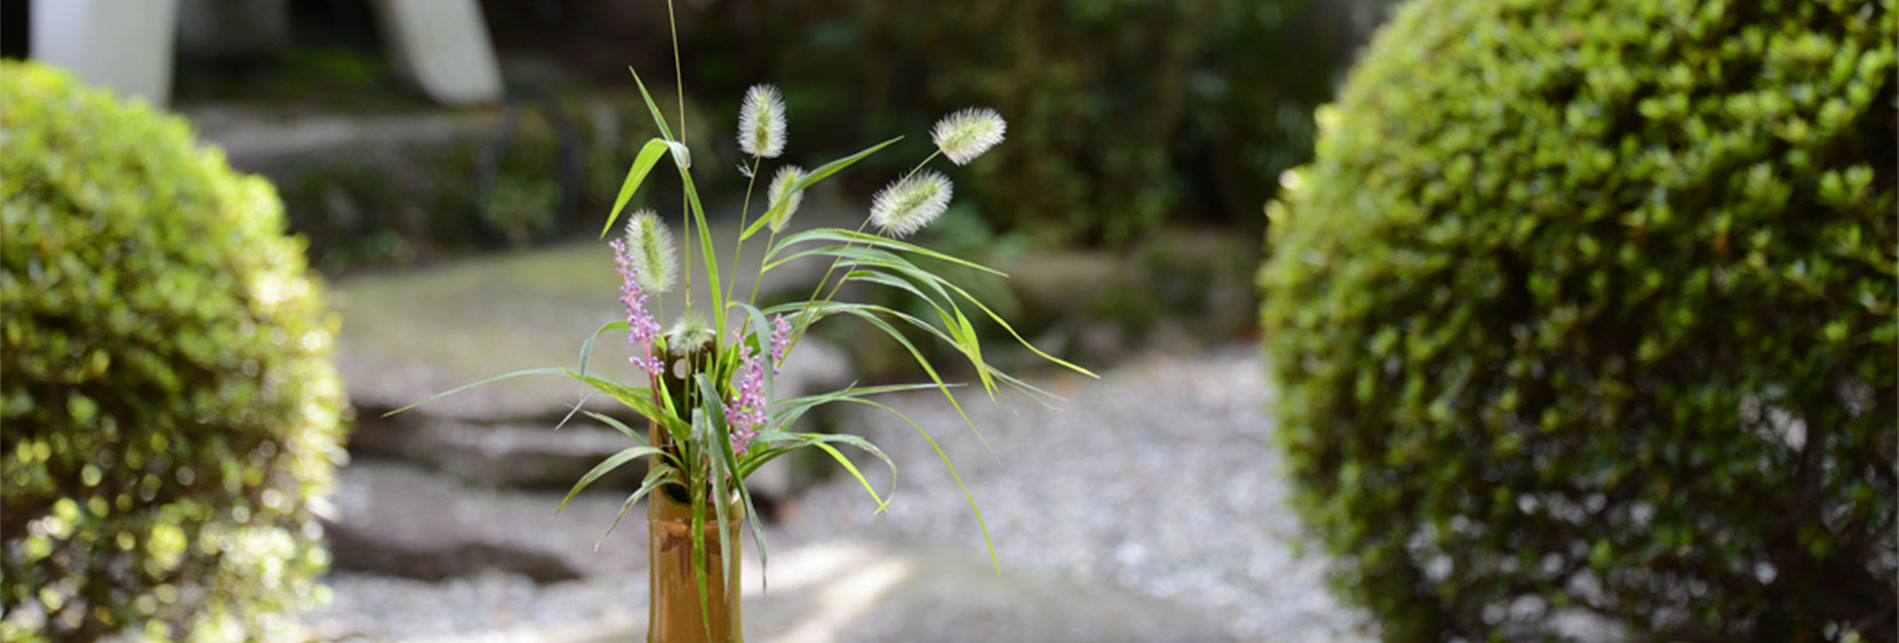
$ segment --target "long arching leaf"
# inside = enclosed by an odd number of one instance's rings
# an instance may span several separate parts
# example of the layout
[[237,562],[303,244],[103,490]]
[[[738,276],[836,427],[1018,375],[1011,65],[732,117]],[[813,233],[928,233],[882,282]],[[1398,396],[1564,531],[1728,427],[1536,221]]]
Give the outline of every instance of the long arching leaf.
[[896,415],[908,424],[931,445],[959,487],[977,520],[984,536],[986,546],[990,555],[997,574],[1001,573],[999,558],[996,554],[988,528],[977,504],[957,470],[946,454],[930,433],[906,415],[889,406],[873,400],[850,398],[841,401],[872,406]]
[[737,591],[737,584],[732,576],[729,530],[730,524],[729,510],[730,498],[726,490],[729,464],[733,457],[729,428],[725,423],[723,414],[711,410],[723,408],[724,404],[711,380],[705,373],[697,373],[694,378],[701,398],[700,408],[705,410],[706,426],[710,429],[707,433],[707,451],[711,456],[711,470],[712,502],[715,510],[723,577],[728,591]]
[[600,545],[605,539],[623,519],[633,505],[641,498],[668,482],[667,478],[677,474],[677,469],[668,464],[659,464],[648,472],[641,485],[636,491],[628,496],[615,519],[596,543],[594,548],[597,552]]
[[555,514],[557,517],[564,508],[578,493],[600,477],[613,470],[638,457],[658,455],[671,457],[655,447],[641,445],[627,448],[607,458],[583,475],[557,507]]
[[837,159],[815,168],[806,174],[787,191],[785,195],[764,214],[741,233],[742,240],[751,238],[780,212],[792,200],[791,195],[795,195],[877,151],[903,139],[901,135],[867,148],[849,156]]
[[837,302],[833,302],[820,308],[824,314],[838,313],[847,314],[865,321],[896,341],[905,348],[964,422],[978,438],[985,448],[993,453],[993,449],[981,432],[969,418],[927,357],[904,335],[878,315],[888,315],[904,319],[935,334],[947,342],[955,343],[940,331],[919,320],[882,306]]
[[[631,327],[623,320],[616,320],[605,323],[601,326],[584,341],[580,351],[579,360],[579,373],[584,376],[587,371],[593,344],[599,335],[615,330],[625,330]],[[557,431],[571,420],[575,413],[581,410],[590,398],[590,393],[583,392],[581,398],[570,410],[555,427]]]
[[583,375],[569,369],[559,369],[560,372],[585,383],[619,401],[624,405],[650,420],[657,421],[669,435],[680,436],[688,432],[691,428],[673,414],[664,412],[652,399],[653,395],[651,389],[631,387],[607,377],[596,375]]
[[[759,436],[761,441],[788,438],[792,440],[789,444],[774,447],[741,463],[739,470],[741,477],[749,476],[759,468],[777,458],[803,448],[816,446],[828,449],[827,444],[832,443],[846,444],[864,450],[882,461],[890,468],[892,492],[896,485],[897,466],[883,451],[862,437],[845,434],[792,434],[774,433]],[[839,454],[833,453],[833,458],[840,458],[840,462],[860,483],[879,505],[879,513],[888,505],[889,499],[878,495],[864,476],[846,459]]]
[[654,120],[665,140],[670,141],[675,140],[664,117],[635,69],[629,66],[629,71],[633,76]]
[[540,368],[519,370],[495,376],[438,393],[397,409],[385,413],[382,417],[392,416],[420,406],[432,401],[496,382],[513,378],[531,375],[552,375],[570,373],[567,369],[557,368]]
[[631,438],[642,446],[650,446],[650,443],[636,431],[626,425],[618,420],[606,415],[596,412],[586,410],[586,414],[624,434]]
[[959,265],[1001,277],[1008,278],[1007,274],[996,269],[920,246],[875,235],[836,228],[819,228],[802,232],[782,238],[767,251],[766,259],[773,257],[781,250],[797,244],[814,241],[839,243],[847,245],[863,244],[892,251],[908,252]]
[[643,182],[644,178],[657,163],[659,159],[669,148],[668,141],[655,137],[645,144],[630,167],[601,234],[601,239],[606,236],[624,207]]

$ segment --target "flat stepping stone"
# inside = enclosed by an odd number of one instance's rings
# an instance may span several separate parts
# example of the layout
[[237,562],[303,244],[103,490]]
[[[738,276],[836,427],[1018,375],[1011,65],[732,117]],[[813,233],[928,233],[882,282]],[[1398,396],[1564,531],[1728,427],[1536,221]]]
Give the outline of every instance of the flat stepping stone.
[[[577,367],[580,344],[601,324],[621,318],[611,251],[602,244],[585,244],[457,262],[433,268],[347,280],[335,287],[333,301],[344,321],[338,337],[337,361],[352,403],[364,411],[377,414],[412,404],[429,396],[507,372],[532,368]],[[551,375],[517,378],[432,402],[416,410],[430,416],[485,422],[558,420],[581,396],[584,388],[572,379]],[[588,370],[630,382],[634,377],[624,338],[606,334],[595,342],[596,354]],[[606,399],[597,408],[610,409]]]
[[[494,488],[541,488],[565,490],[601,461],[636,443],[614,429],[600,427],[594,419],[579,416],[557,431],[552,423],[489,425],[449,419],[437,419],[416,415],[361,421],[349,441],[351,453],[420,463],[473,485]],[[631,462],[593,483],[601,488],[634,489],[645,474],[644,459]],[[644,422],[627,421],[627,425],[644,430]]]
[[324,521],[327,541],[337,569],[432,581],[487,572],[519,575],[541,582],[576,580],[592,573],[628,572],[645,568],[627,559],[644,556],[644,514],[636,507],[611,537],[617,546],[600,555],[592,547],[618,512],[621,498],[606,493],[582,494],[558,518],[553,515],[563,492],[504,492],[474,487],[400,463],[361,461],[339,470],[331,515]]

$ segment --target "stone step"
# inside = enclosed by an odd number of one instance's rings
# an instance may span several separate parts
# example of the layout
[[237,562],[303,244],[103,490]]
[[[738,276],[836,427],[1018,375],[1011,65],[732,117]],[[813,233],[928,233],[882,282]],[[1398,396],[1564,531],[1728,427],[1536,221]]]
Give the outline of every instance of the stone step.
[[575,499],[558,518],[554,515],[564,493],[503,491],[474,486],[405,464],[364,459],[339,470],[331,511],[324,512],[326,540],[336,569],[434,581],[486,572],[513,574],[544,582],[575,580],[590,574],[644,567],[634,557],[644,559],[644,511],[637,506],[617,528],[606,555],[595,555],[592,547],[617,514],[624,494],[585,493]]
[[[352,454],[419,463],[473,485],[495,488],[547,488],[565,490],[599,462],[637,443],[615,430],[603,427],[591,418],[579,417],[556,431],[555,423],[490,425],[420,416],[398,416],[359,423],[347,446]],[[645,474],[645,461],[638,459],[594,483],[604,489],[634,489]],[[627,422],[628,426],[645,430],[644,423]]]

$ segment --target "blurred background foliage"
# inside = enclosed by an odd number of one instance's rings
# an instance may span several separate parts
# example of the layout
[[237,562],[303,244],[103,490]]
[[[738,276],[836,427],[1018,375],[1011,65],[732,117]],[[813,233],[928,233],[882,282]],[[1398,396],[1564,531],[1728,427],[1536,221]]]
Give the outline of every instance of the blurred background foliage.
[[[1274,183],[1251,178],[1274,175],[1310,154],[1311,109],[1326,98],[1368,20],[1353,20],[1379,6],[1370,2],[1191,0],[1186,2],[1051,0],[985,3],[835,0],[815,3],[707,2],[680,16],[694,68],[685,75],[708,96],[735,96],[752,82],[774,82],[784,88],[792,117],[793,144],[817,145],[816,159],[847,152],[850,144],[902,133],[921,140],[936,116],[970,105],[993,106],[1010,121],[1009,142],[959,180],[959,194],[975,197],[979,214],[1001,232],[1021,233],[1037,243],[1125,246],[1169,223],[1258,230],[1258,208],[1272,193]],[[889,174],[902,171],[927,147],[924,140],[877,157]]]
[[[1233,337],[1252,333],[1250,266],[1258,259],[1259,208],[1279,187],[1270,177],[1310,156],[1313,108],[1324,100],[1390,0],[910,2],[835,0],[812,2],[677,1],[688,140],[695,149],[695,180],[710,197],[714,218],[735,210],[746,183],[735,168],[738,97],[751,84],[769,82],[782,88],[791,114],[787,161],[812,166],[892,136],[909,137],[827,185],[811,207],[847,217],[867,205],[870,194],[929,154],[929,127],[942,114],[971,105],[995,106],[1010,121],[1009,140],[975,165],[949,169],[958,189],[952,213],[927,235],[935,242],[1016,275],[1006,283],[971,279],[1006,311],[1024,305],[1022,331],[1060,354],[1112,360],[1140,337],[1169,337],[1149,345],[1188,346],[1194,337]],[[446,141],[373,136],[346,150],[300,155],[292,164],[248,163],[273,178],[282,191],[292,230],[309,237],[312,263],[333,275],[590,236],[614,197],[637,145],[657,134],[626,69],[637,67],[669,115],[677,102],[666,2],[604,3],[551,0],[488,0],[482,4],[508,86],[508,101],[498,109],[426,112],[377,51],[375,27],[348,2],[294,5],[296,33],[283,51],[244,61],[186,60],[177,83],[182,109],[209,130],[220,130],[219,108],[257,106],[292,118],[338,108],[365,122],[431,114],[459,132]],[[674,190],[644,190],[628,207],[678,208]]]
[[1899,412],[1899,255],[1899,172],[1895,172],[1895,4],[1892,0],[1719,2],[1526,0],[1504,3],[1412,0],[1379,35],[1322,121],[1315,162],[1281,179],[1294,190],[1270,206],[1269,259],[1261,270],[1265,346],[1277,390],[1277,435],[1302,490],[1296,500],[1309,524],[1341,561],[1339,592],[1375,611],[1389,640],[1544,638],[1555,615],[1582,612],[1625,625],[1632,640],[1894,640],[1899,541],[1894,532]]
[[[732,136],[740,94],[753,83],[775,83],[784,91],[791,117],[790,158],[810,166],[894,135],[910,138],[844,178],[851,193],[869,193],[928,154],[928,126],[943,113],[971,105],[995,106],[1010,122],[1009,141],[983,162],[957,172],[958,199],[997,236],[1021,236],[1028,245],[1123,248],[1168,225],[1261,231],[1260,206],[1277,188],[1271,177],[1309,157],[1312,109],[1326,98],[1388,0],[1191,0],[1186,2],[1049,0],[984,3],[842,0],[800,3],[709,0],[676,4],[689,110],[687,133],[718,163],[700,162],[702,188],[736,198],[745,180],[731,167],[738,154]],[[633,149],[652,132],[625,69],[639,68],[665,106],[675,101],[666,3],[593,3],[552,0],[491,0],[483,4],[513,95],[548,94],[580,134],[585,188],[577,205],[587,220],[609,204]],[[505,245],[522,234],[468,235],[449,224],[493,198],[502,206],[545,201],[556,171],[557,140],[543,113],[527,118],[512,147],[497,195],[469,184],[483,142],[433,156],[427,188],[374,210],[422,209],[426,214],[337,226],[326,211],[321,187],[350,179],[283,177],[288,205],[299,230],[308,228],[321,265],[404,261],[454,247]],[[204,65],[211,73],[180,72],[181,97],[219,100],[241,90],[299,100],[313,87],[331,87],[336,95],[381,94],[381,99],[343,100],[372,110],[400,91],[376,56],[360,52],[374,36],[359,16],[313,15],[299,51],[244,68]]]

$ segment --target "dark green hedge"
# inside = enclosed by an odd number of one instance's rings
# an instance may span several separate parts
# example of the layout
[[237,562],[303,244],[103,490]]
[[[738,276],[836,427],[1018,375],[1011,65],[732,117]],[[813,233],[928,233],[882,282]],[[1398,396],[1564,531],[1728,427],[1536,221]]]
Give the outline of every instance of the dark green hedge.
[[0,293],[0,382],[4,382],[0,465],[5,517],[0,523],[0,639],[92,640],[116,631],[158,638],[278,638],[295,630],[281,610],[308,606],[320,595],[313,579],[328,561],[307,500],[327,487],[339,450],[342,388],[330,358],[335,319],[325,313],[320,283],[306,272],[302,243],[284,236],[281,206],[266,181],[233,173],[217,151],[197,149],[182,119],[81,86],[64,72],[32,64],[0,62]]
[[1376,38],[1332,109],[1322,110],[1316,160],[1280,179],[1294,190],[1269,207],[1269,257],[1261,273],[1265,346],[1277,388],[1278,440],[1289,452],[1304,517],[1340,560],[1339,589],[1377,614],[1390,640],[1534,635],[1562,610],[1593,611],[1661,640],[1802,640],[1845,638],[1851,628],[1874,640],[1895,639],[1895,452],[1899,423],[1898,221],[1896,217],[1894,0],[1512,1],[1413,0]]

